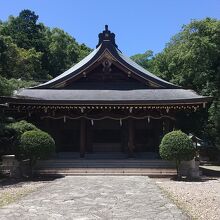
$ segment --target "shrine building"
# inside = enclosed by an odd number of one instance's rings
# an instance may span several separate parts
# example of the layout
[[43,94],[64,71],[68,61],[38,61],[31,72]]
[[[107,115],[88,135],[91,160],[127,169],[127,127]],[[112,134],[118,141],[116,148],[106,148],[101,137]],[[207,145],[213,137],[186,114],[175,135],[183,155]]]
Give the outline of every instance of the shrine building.
[[124,55],[119,49],[115,41],[115,34],[108,30],[107,24],[104,31],[99,34],[99,41],[97,46],[89,55],[69,69],[55,78],[47,82],[31,88],[21,89],[17,93],[10,97],[2,97],[3,102],[8,107],[4,110],[18,118],[24,118],[28,121],[33,123],[43,130],[49,133],[55,139],[56,145],[56,152],[76,152],[80,157],[84,157],[89,154],[93,154],[103,152],[106,154],[111,153],[120,153],[132,157],[136,155],[158,153],[158,147],[164,134],[175,129],[177,124],[177,115],[180,111],[184,114],[189,114],[205,107],[210,98],[198,95],[196,92],[178,86],[164,80],[151,73]]

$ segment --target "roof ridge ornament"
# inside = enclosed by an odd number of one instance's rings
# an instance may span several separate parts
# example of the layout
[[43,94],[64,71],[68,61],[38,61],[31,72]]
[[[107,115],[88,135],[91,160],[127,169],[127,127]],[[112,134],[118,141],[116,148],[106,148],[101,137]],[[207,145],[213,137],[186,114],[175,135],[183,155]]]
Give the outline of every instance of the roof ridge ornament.
[[115,34],[111,32],[108,28],[108,25],[105,25],[105,30],[101,33],[98,35],[99,39],[98,45],[95,47],[98,48],[104,41],[108,41],[112,43],[114,47],[115,46],[117,49],[118,47],[115,42]]

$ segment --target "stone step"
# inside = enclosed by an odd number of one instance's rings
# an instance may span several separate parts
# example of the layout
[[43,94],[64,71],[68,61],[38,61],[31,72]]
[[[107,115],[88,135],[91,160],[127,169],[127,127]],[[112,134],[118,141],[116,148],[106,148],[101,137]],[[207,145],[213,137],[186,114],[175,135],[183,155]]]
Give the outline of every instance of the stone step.
[[106,168],[104,167],[111,168],[124,168],[128,167],[133,168],[131,167],[137,168],[141,167],[150,168],[156,167],[157,168],[173,168],[174,164],[170,162],[159,160],[155,161],[153,160],[149,161],[139,160],[49,160],[45,161],[40,161],[37,163],[37,167],[40,168],[54,167],[55,168],[70,168],[79,167],[83,167]]
[[173,164],[172,162],[164,160],[145,160],[133,159],[117,160],[113,160],[107,159],[109,160],[105,160],[97,159],[99,160],[89,159],[52,159],[48,160],[40,160],[39,163],[124,163],[130,163],[130,164],[134,163],[138,163],[161,164]]
[[35,170],[35,174],[38,175],[139,175],[155,176],[161,176],[159,177],[166,176],[171,176],[176,175],[176,170],[174,169],[148,168],[124,168],[126,169],[118,168],[75,168],[65,169],[60,168],[52,169],[54,168],[48,169],[41,169]]
[[128,158],[128,154],[120,153],[104,153],[100,152],[98,153],[90,154],[86,154],[85,157],[85,159],[126,159]]
[[82,167],[83,168],[118,168],[173,168],[174,166],[169,165],[165,164],[161,165],[163,164],[108,164],[104,163],[102,164],[45,164],[37,165],[38,168],[76,168],[74,167],[78,168]]
[[[126,159],[128,158],[128,154],[127,153],[119,152],[94,152],[92,153],[86,153],[85,155],[85,159]],[[61,153],[56,153],[55,158],[62,159],[79,159],[80,157],[80,156],[79,152],[59,152]],[[134,158],[141,159],[159,159],[159,157],[158,153],[152,152],[141,152],[137,153],[134,153]]]

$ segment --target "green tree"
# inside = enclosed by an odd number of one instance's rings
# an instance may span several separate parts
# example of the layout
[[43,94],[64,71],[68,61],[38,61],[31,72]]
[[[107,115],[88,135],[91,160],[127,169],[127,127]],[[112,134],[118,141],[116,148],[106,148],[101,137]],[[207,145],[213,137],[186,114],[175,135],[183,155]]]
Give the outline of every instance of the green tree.
[[10,16],[7,22],[3,23],[3,25],[1,29],[1,34],[6,36],[10,36],[13,40],[16,45],[21,48],[28,49],[35,48],[37,52],[38,51],[42,51],[44,46],[44,33],[43,35],[44,26],[41,24],[37,23],[38,19],[38,15],[35,14],[35,12],[28,10],[22,10],[17,17]]
[[0,96],[7,96],[12,94],[12,89],[10,85],[10,84],[7,79],[1,76],[0,77]]
[[131,56],[131,59],[143,67],[148,70],[151,70],[152,66],[153,52],[154,51],[148,50],[146,52],[142,54],[138,54]]
[[18,50],[19,54],[17,61],[16,59],[16,64],[14,68],[15,75],[14,73],[13,77],[15,78],[19,78],[29,80],[34,80],[49,79],[50,77],[47,73],[47,71],[42,68],[42,55],[44,55],[40,52],[37,52],[34,48],[27,50],[26,50],[22,48]]
[[49,60],[49,66],[51,75],[54,76],[63,72],[64,71],[74,63],[77,61],[77,46],[75,40],[69,35],[62,30],[58,29],[59,28],[55,28],[50,32],[48,34],[49,42],[49,56],[48,54]]
[[19,79],[12,78],[10,79],[9,80],[4,77],[0,76],[0,96],[8,96],[13,95],[13,93],[22,88],[23,88],[31,87],[36,85],[38,84],[34,81],[26,81]]
[[7,22],[0,22],[0,74],[7,78],[11,77],[40,80],[46,80],[51,77],[55,77],[66,70],[91,52],[91,49],[84,44],[78,44],[74,38],[62,30],[58,28],[51,29],[47,27],[42,23],[38,23],[38,16],[33,11],[27,10],[21,11],[17,17],[10,16]]
[[0,75],[5,77],[8,78],[19,78],[27,80],[36,80],[44,78],[48,78],[47,72],[46,71],[42,69],[41,61],[42,57],[42,53],[41,52],[37,52],[34,48],[26,50],[27,49],[20,48],[14,43],[13,42],[12,38],[8,36],[0,36]]
[[62,30],[57,28],[52,29],[52,30],[47,32],[47,36],[49,44],[48,55],[48,67],[50,74],[54,77],[60,74],[69,68],[87,55],[92,50],[87,47],[84,44],[80,45],[76,42],[74,38]]
[[84,44],[79,44],[78,47],[78,55],[77,62],[81,61],[81,60],[87,56],[88,54],[92,52],[92,49],[91,49]]
[[186,134],[179,130],[180,131],[173,131],[166,134],[163,138],[159,147],[159,152],[161,157],[166,160],[175,161],[176,165],[178,179],[182,177],[179,171],[179,168],[181,161],[186,161],[191,160],[194,158],[195,154],[195,149],[192,141]]
[[8,78],[13,77],[15,71],[14,70],[14,66],[16,63],[19,56],[19,49],[16,44],[14,44],[11,37],[5,36],[7,37],[3,36],[0,35],[0,75]]
[[[153,72],[165,79],[189,89],[193,89],[203,95],[213,96],[214,101],[209,111],[209,116],[208,121],[202,125],[199,122],[197,130],[202,130],[204,135],[208,134],[208,135],[217,145],[220,144],[219,136],[220,130],[220,118],[219,114],[220,108],[220,45],[220,21],[216,19],[207,18],[203,20],[193,20],[190,24],[183,26],[182,31],[173,37],[162,52],[155,56],[152,62]],[[207,113],[204,113],[205,118]]]

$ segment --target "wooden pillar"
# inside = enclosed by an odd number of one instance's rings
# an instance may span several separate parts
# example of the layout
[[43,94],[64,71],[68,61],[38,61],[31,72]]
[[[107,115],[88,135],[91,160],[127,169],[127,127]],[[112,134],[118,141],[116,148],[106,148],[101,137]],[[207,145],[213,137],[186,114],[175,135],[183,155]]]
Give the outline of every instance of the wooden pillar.
[[92,132],[92,125],[91,127],[90,123],[87,123],[86,135],[87,141],[87,151],[90,153],[94,152],[93,151],[93,147]]
[[127,131],[125,125],[125,123],[123,123],[121,129],[121,150],[123,153],[126,152],[127,144],[128,143],[127,136]]
[[170,119],[169,118],[165,118],[163,121],[163,133],[164,135],[168,133],[169,131],[170,133]]
[[86,121],[83,117],[80,121],[80,156],[82,159],[85,155],[86,143]]
[[134,143],[134,126],[133,119],[131,118],[129,118],[128,123],[128,143],[129,157],[133,157]]

